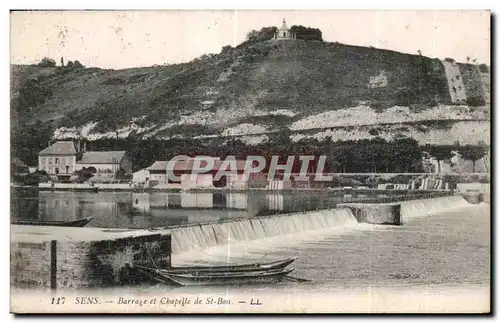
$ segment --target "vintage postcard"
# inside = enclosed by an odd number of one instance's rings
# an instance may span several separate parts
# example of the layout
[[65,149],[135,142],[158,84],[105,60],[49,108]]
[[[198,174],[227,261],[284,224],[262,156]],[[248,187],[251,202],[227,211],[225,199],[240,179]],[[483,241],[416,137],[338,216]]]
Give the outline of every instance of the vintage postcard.
[[408,313],[490,313],[491,279],[490,186],[490,19],[490,11],[303,11],[209,10],[91,11],[10,11],[11,150],[10,219],[10,307],[12,313]]

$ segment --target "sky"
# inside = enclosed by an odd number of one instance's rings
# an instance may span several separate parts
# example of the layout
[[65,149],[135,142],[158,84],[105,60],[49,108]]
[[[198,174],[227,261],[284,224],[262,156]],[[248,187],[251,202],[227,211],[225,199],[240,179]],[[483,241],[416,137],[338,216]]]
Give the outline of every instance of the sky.
[[288,26],[301,25],[321,29],[324,41],[381,48],[414,54],[420,50],[423,55],[442,59],[449,57],[464,63],[467,56],[477,59],[478,63],[490,64],[490,13],[486,11],[345,11],[311,10],[293,11],[252,11],[248,10],[204,11],[165,10],[161,11],[19,11],[10,13],[10,56],[12,64],[33,64],[45,57],[54,58],[59,65],[61,56],[66,61],[78,60],[86,66],[118,69],[185,62],[207,53],[219,53],[224,45],[235,46],[244,41],[247,33],[253,29],[260,29],[265,26],[281,26],[282,19],[286,18]]

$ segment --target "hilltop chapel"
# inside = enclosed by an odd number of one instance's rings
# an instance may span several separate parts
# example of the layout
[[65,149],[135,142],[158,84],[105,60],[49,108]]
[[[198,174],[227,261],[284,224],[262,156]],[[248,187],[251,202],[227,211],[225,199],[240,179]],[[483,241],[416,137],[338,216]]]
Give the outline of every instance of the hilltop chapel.
[[282,26],[275,32],[274,38],[275,40],[290,39],[295,39],[295,33],[291,32],[291,30],[287,27],[285,18],[283,18]]

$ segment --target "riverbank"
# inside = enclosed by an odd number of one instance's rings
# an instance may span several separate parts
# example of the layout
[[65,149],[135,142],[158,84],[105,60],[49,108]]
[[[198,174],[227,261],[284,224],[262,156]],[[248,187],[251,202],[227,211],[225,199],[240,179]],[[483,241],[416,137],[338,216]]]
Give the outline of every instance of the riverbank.
[[18,188],[37,189],[41,191],[68,191],[111,192],[115,191],[120,192],[142,192],[146,193],[163,192],[183,192],[206,193],[216,192],[227,193],[233,192],[270,191],[274,192],[277,191],[284,192],[295,191],[318,192],[328,191],[329,192],[343,192],[370,193],[385,192],[404,193],[408,192],[417,194],[436,193],[453,193],[453,190],[437,189],[391,189],[369,188],[365,187],[361,188],[343,187],[329,187],[315,188],[311,187],[307,188],[303,187],[283,188],[278,189],[265,187],[242,187],[238,188],[224,187],[210,187],[185,189],[164,187],[158,187],[138,188],[128,183],[96,183],[92,184],[82,183],[41,183],[37,186],[27,186],[11,184],[11,188]]

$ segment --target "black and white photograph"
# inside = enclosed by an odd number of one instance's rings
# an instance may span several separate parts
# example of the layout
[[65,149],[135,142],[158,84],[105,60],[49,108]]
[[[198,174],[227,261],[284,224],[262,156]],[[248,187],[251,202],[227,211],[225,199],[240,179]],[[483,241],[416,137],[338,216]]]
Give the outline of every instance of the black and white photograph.
[[10,10],[10,313],[19,314],[182,314],[224,313],[328,314],[487,314],[491,312],[491,109],[491,11],[479,10]]

